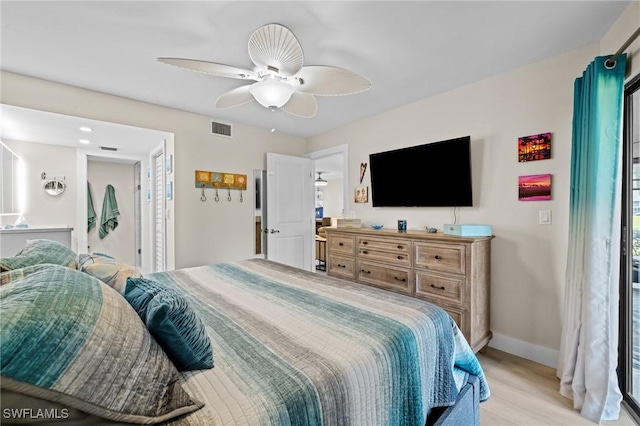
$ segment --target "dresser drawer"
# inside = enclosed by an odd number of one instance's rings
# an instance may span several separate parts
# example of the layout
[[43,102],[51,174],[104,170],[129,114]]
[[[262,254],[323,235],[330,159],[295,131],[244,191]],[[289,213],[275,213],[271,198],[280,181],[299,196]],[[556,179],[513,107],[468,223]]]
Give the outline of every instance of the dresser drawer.
[[352,258],[347,258],[339,256],[330,255],[327,269],[328,275],[335,276],[340,276],[338,277],[354,280],[356,276],[355,271],[355,260]]
[[375,239],[377,238],[358,236],[358,249],[367,249],[384,251],[401,254],[410,255],[411,242],[406,240],[398,239]]
[[425,268],[430,270],[454,273],[461,274],[465,274],[466,262],[465,264],[466,253],[465,246],[460,244],[444,244],[417,242],[414,245],[414,266]]
[[329,251],[332,253],[350,255],[355,255],[355,236],[329,234],[328,239],[329,247]]
[[379,264],[371,262],[362,261],[358,261],[356,275],[358,281],[409,295],[412,293],[409,269],[399,268]]
[[457,325],[461,332],[462,332],[466,339],[470,339],[469,338],[468,330],[466,330],[465,314],[461,311],[446,307],[442,307],[452,318]]
[[386,262],[394,264],[401,266],[410,266],[411,262],[409,254],[401,252],[397,253],[367,248],[360,246],[357,255],[359,259],[363,259],[379,261]]
[[463,334],[467,341],[470,341],[471,336],[470,333],[469,324],[468,317],[469,319],[468,311],[459,306],[442,303],[441,300],[435,297],[426,296],[422,294],[420,295],[416,295],[416,297],[429,302],[442,308],[454,321]]
[[458,275],[443,275],[430,273],[425,271],[415,270],[415,292],[417,296],[432,296],[461,306],[464,302],[464,295],[465,277]]

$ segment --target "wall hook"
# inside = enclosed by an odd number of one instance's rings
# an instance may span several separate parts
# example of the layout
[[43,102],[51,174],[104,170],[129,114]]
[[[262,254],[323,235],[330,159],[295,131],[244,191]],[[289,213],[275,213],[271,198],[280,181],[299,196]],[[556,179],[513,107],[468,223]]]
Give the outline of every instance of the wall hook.
[[219,202],[218,188],[216,186],[215,191],[215,199],[214,197],[215,202]]
[[243,200],[243,193],[244,192],[240,191],[240,201],[242,204]]
[[231,195],[231,191],[232,190],[228,189],[228,195],[227,199],[228,201],[232,201]]
[[205,186],[203,183],[201,186],[201,196],[200,198],[202,202],[206,202],[207,199],[205,193]]

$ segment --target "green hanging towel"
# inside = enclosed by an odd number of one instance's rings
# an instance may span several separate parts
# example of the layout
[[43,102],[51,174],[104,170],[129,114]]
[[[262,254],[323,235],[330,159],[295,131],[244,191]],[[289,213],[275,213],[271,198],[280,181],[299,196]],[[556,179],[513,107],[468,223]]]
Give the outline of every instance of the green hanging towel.
[[112,231],[116,229],[118,225],[118,216],[120,215],[115,196],[115,192],[113,186],[109,184],[106,188],[105,195],[102,208],[101,223],[99,230],[99,235],[100,239],[104,239],[109,232],[109,227]]
[[96,222],[97,216],[93,205],[92,194],[89,182],[87,182],[87,187],[88,209],[88,227],[87,232],[88,232],[96,226]]

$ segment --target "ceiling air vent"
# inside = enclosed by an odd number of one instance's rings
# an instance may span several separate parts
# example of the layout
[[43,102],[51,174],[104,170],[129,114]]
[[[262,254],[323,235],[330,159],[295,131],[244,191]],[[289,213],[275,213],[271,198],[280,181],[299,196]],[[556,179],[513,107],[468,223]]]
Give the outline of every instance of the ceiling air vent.
[[211,134],[227,137],[232,138],[232,125],[230,124],[218,122],[211,120]]
[[118,151],[118,148],[113,147],[101,146],[100,147],[101,150],[110,151]]

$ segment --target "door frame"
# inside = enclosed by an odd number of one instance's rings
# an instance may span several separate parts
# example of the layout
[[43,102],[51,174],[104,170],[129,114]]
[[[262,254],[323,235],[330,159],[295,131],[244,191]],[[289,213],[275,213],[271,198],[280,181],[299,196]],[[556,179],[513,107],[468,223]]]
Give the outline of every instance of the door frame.
[[[125,154],[113,152],[106,153],[87,150],[78,149],[76,154],[77,174],[77,199],[76,214],[77,220],[75,229],[76,233],[77,243],[77,253],[87,253],[88,241],[88,233],[87,229],[88,213],[87,208],[88,198],[87,194],[88,168],[89,157],[101,162],[101,159],[118,160],[129,163],[140,162],[141,166],[141,170],[145,170],[149,163],[149,159],[143,155]],[[141,264],[141,273],[151,272],[151,266],[149,254],[151,248],[149,244],[148,231],[144,225],[144,218],[148,216],[148,204],[140,200],[142,222],[139,227],[137,223],[135,224],[136,233],[140,235],[142,255]],[[141,198],[144,191],[140,191]],[[143,181],[142,176],[139,180]]]
[[[618,380],[623,397],[623,404],[631,416],[636,422],[640,423],[640,395],[633,396],[633,303],[633,198],[633,94],[640,95],[640,75],[636,75],[625,84],[624,93],[622,168],[622,190],[621,249],[619,303],[619,309]],[[636,111],[634,115],[639,115],[640,111]]]
[[[337,155],[342,155],[343,163],[343,217],[349,217],[350,208],[349,185],[349,155],[348,144],[344,144],[312,152],[306,154],[305,157],[315,160],[332,156]],[[313,176],[316,177],[315,161],[313,163]]]

